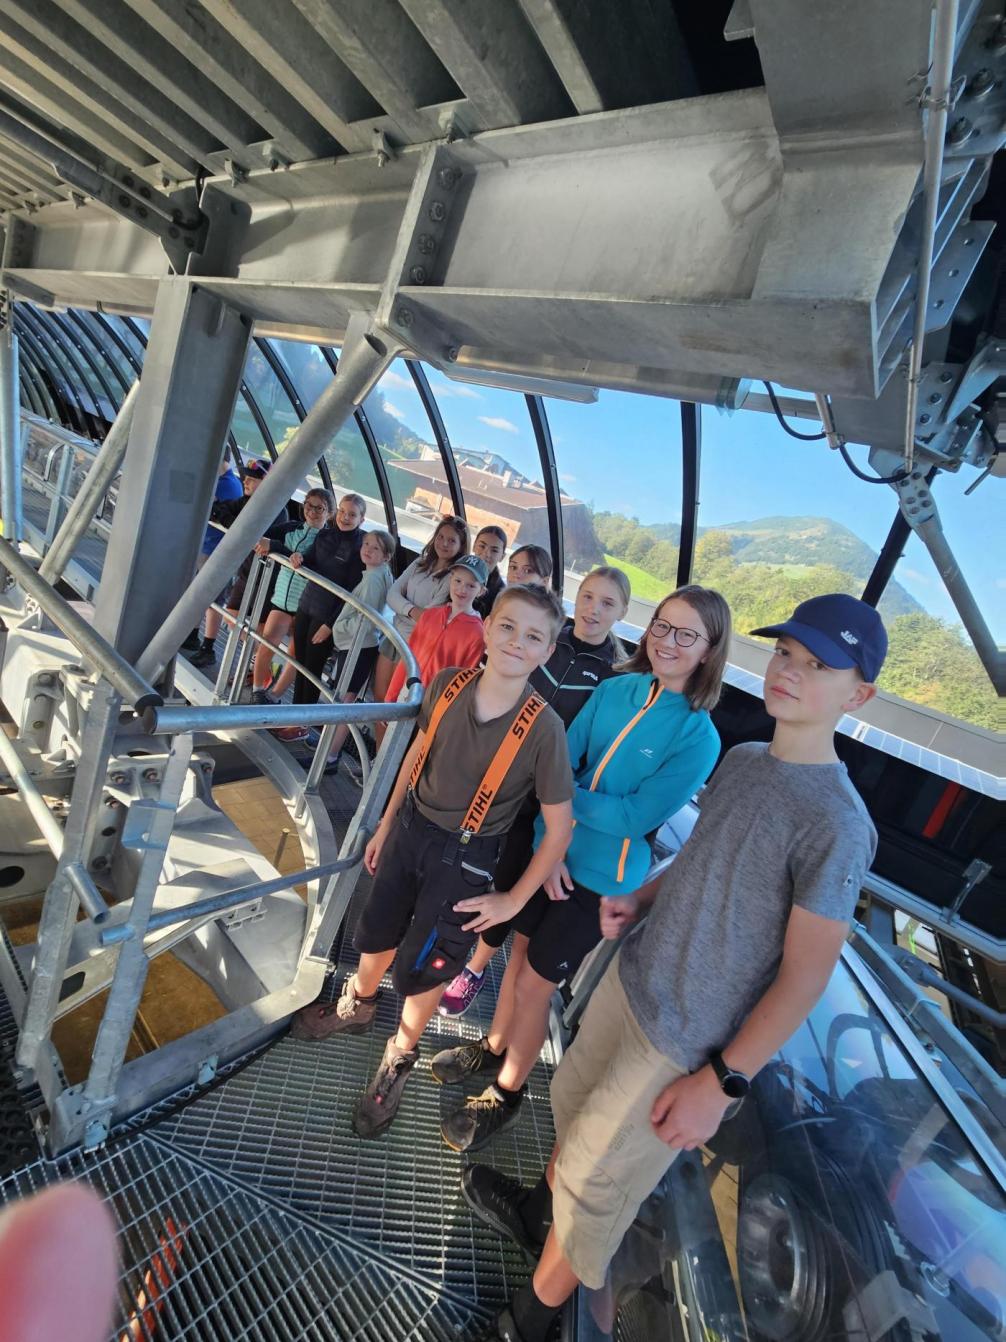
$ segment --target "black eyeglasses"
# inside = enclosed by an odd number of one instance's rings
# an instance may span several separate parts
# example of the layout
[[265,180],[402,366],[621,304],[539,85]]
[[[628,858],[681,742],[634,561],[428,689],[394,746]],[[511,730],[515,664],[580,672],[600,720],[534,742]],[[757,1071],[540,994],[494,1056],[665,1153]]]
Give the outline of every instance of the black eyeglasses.
[[663,620],[652,620],[649,631],[658,638],[663,638],[673,633],[675,642],[679,647],[686,648],[693,646],[698,639],[710,642],[708,638],[693,629],[676,627]]
[[320,513],[328,511],[327,506],[320,503],[304,503],[303,508],[304,512]]

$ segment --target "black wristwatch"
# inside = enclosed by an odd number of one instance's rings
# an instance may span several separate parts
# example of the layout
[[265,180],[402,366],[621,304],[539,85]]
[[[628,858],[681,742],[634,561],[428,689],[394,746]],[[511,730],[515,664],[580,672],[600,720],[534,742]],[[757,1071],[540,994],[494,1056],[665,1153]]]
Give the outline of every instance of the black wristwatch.
[[749,1092],[751,1084],[750,1079],[747,1075],[730,1067],[725,1061],[720,1052],[716,1051],[710,1055],[710,1063],[718,1079],[721,1088],[724,1094],[733,1100],[743,1099]]

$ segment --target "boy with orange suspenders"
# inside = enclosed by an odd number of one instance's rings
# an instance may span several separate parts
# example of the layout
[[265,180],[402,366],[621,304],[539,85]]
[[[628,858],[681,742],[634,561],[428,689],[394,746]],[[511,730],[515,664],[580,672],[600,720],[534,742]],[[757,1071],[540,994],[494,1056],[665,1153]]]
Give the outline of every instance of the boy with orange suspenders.
[[418,719],[418,735],[406,755],[380,825],[365,852],[365,867],[375,879],[353,940],[361,958],[356,972],[347,977],[338,1003],[307,1007],[296,1016],[291,1032],[302,1040],[363,1032],[373,1023],[382,977],[394,963],[392,982],[405,999],[397,1033],[389,1040],[377,1073],[356,1106],[353,1125],[360,1136],[375,1136],[393,1121],[407,1080],[419,1057],[419,1039],[447,986],[464,965],[477,935],[465,926],[472,916],[456,909],[457,902],[489,892],[504,841],[528,791],[539,798],[545,833],[535,855],[510,891],[495,897],[511,901],[515,913],[531,898],[564,855],[572,830],[572,778],[562,721],[527,682],[529,674],[549,658],[565,615],[557,597],[543,587],[515,587],[502,591],[485,625],[486,665],[481,671],[449,668],[439,673],[427,688]]

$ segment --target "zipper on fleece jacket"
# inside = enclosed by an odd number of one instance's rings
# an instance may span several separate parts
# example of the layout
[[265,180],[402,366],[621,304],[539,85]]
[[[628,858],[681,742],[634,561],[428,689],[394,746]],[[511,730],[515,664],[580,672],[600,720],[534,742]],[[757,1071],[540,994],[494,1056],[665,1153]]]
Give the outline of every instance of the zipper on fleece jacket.
[[[664,689],[654,680],[643,706],[618,734],[600,761],[594,773],[588,790],[592,792],[596,789],[604,770],[622,742],[657,701]],[[625,867],[631,844],[631,836],[626,836],[623,841],[616,874],[617,883],[621,884],[624,878]]]

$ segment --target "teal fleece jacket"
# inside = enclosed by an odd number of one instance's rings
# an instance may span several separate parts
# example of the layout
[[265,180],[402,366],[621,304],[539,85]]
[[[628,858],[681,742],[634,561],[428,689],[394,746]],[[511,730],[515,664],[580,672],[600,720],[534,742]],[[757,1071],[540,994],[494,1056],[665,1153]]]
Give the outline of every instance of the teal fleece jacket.
[[[568,728],[567,741],[574,777],[574,832],[565,862],[575,882],[602,896],[631,894],[643,883],[652,858],[646,837],[689,800],[710,775],[719,754],[719,738],[707,711],[692,709],[685,695],[662,689],[651,674],[619,674],[600,684]],[[536,847],[545,830],[540,816],[536,824]]]

